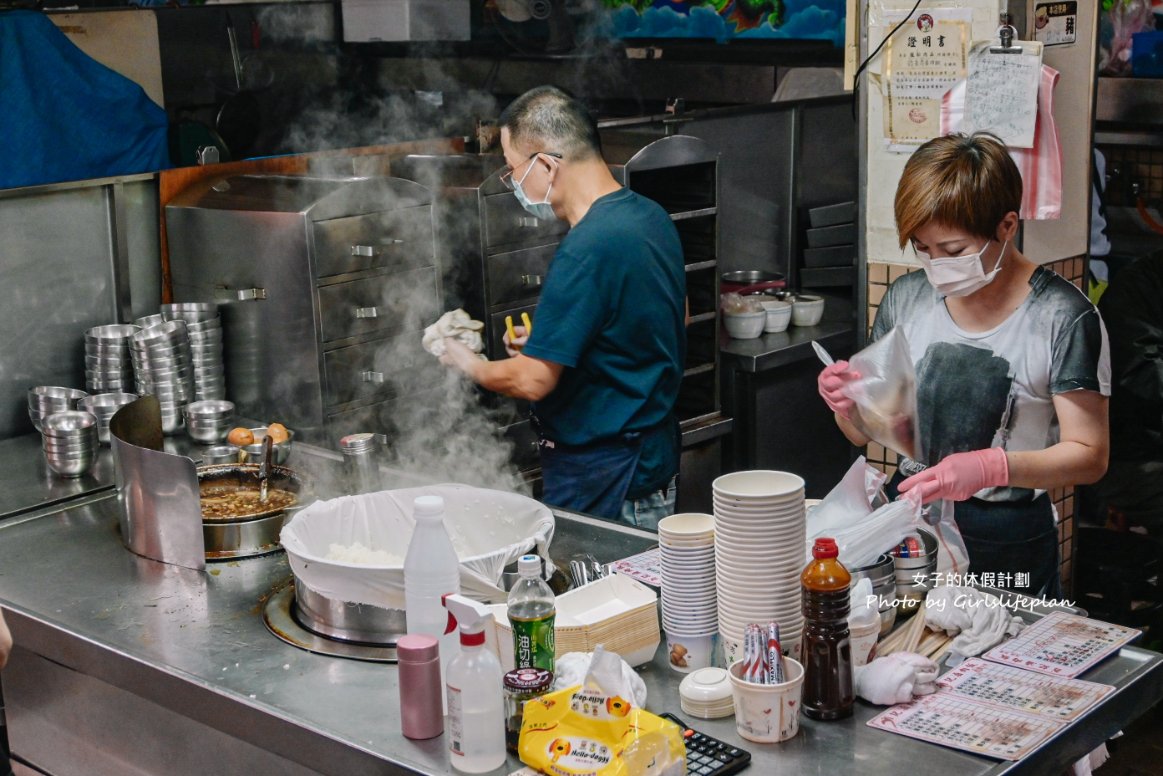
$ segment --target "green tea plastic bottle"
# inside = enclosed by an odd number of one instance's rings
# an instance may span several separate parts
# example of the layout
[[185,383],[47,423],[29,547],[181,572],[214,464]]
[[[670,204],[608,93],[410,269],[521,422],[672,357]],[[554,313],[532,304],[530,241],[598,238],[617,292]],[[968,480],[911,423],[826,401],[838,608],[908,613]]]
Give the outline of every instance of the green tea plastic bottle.
[[509,594],[507,602],[507,614],[511,624],[514,642],[514,662],[516,668],[538,668],[553,672],[555,663],[555,638],[554,627],[556,610],[554,593],[541,577],[541,558],[536,555],[524,555],[517,561],[520,578]]
[[801,651],[804,670],[802,709],[805,716],[820,720],[841,719],[852,715],[855,693],[848,623],[850,574],[838,560],[838,546],[833,538],[817,538],[812,551],[813,557],[801,574],[803,614],[805,618]]

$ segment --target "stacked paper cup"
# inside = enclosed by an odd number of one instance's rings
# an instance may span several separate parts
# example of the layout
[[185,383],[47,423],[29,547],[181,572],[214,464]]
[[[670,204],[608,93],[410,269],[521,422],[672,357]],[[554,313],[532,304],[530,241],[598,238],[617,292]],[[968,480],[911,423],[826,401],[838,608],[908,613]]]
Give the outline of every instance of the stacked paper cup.
[[748,623],[778,623],[784,653],[798,658],[802,625],[800,574],[805,564],[804,547],[806,528],[803,479],[794,474],[776,471],[744,471],[721,476],[713,482],[714,538],[720,636],[727,665],[742,658],[744,629]]
[[669,660],[672,669],[684,673],[711,666],[715,661],[718,639],[718,619],[716,602],[714,517],[708,514],[686,513],[666,517],[658,523],[662,581],[661,593],[663,625],[666,637]]

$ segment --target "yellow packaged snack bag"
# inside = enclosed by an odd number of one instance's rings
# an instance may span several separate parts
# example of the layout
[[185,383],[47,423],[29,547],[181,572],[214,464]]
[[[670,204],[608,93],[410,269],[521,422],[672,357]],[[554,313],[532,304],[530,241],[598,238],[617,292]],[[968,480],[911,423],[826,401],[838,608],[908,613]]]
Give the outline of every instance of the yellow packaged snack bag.
[[632,702],[610,691],[617,684],[601,681],[600,676],[620,676],[620,658],[599,648],[596,652],[585,684],[551,693],[525,703],[518,753],[525,764],[543,773],[555,776],[686,776],[685,747],[681,730],[676,724],[633,706]]

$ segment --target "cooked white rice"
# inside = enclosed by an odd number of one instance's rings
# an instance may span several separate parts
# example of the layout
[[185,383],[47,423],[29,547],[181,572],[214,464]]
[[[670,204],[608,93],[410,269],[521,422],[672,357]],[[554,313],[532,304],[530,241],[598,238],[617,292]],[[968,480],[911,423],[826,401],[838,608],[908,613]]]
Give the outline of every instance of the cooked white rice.
[[362,565],[389,566],[403,566],[404,557],[385,550],[373,550],[357,542],[350,545],[345,545],[334,543],[330,544],[326,559]]

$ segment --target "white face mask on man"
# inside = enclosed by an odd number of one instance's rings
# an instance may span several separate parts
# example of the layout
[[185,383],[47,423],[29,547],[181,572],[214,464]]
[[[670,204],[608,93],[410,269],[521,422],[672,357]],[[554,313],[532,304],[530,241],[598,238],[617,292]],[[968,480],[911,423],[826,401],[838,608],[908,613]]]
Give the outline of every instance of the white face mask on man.
[[983,255],[993,240],[989,240],[980,251],[971,254],[934,259],[927,253],[914,248],[916,255],[922,264],[928,280],[939,294],[950,297],[961,297],[970,295],[991,283],[1000,270],[1002,261],[1008,246],[1008,239],[1004,242],[996,263],[992,270],[986,274],[983,268]]
[[529,165],[521,179],[512,181],[514,194],[524,209],[540,220],[547,221],[552,221],[556,219],[556,214],[548,200],[554,184],[550,183],[542,201],[535,203],[530,200],[523,189],[524,180],[528,177],[536,163],[529,164]]

